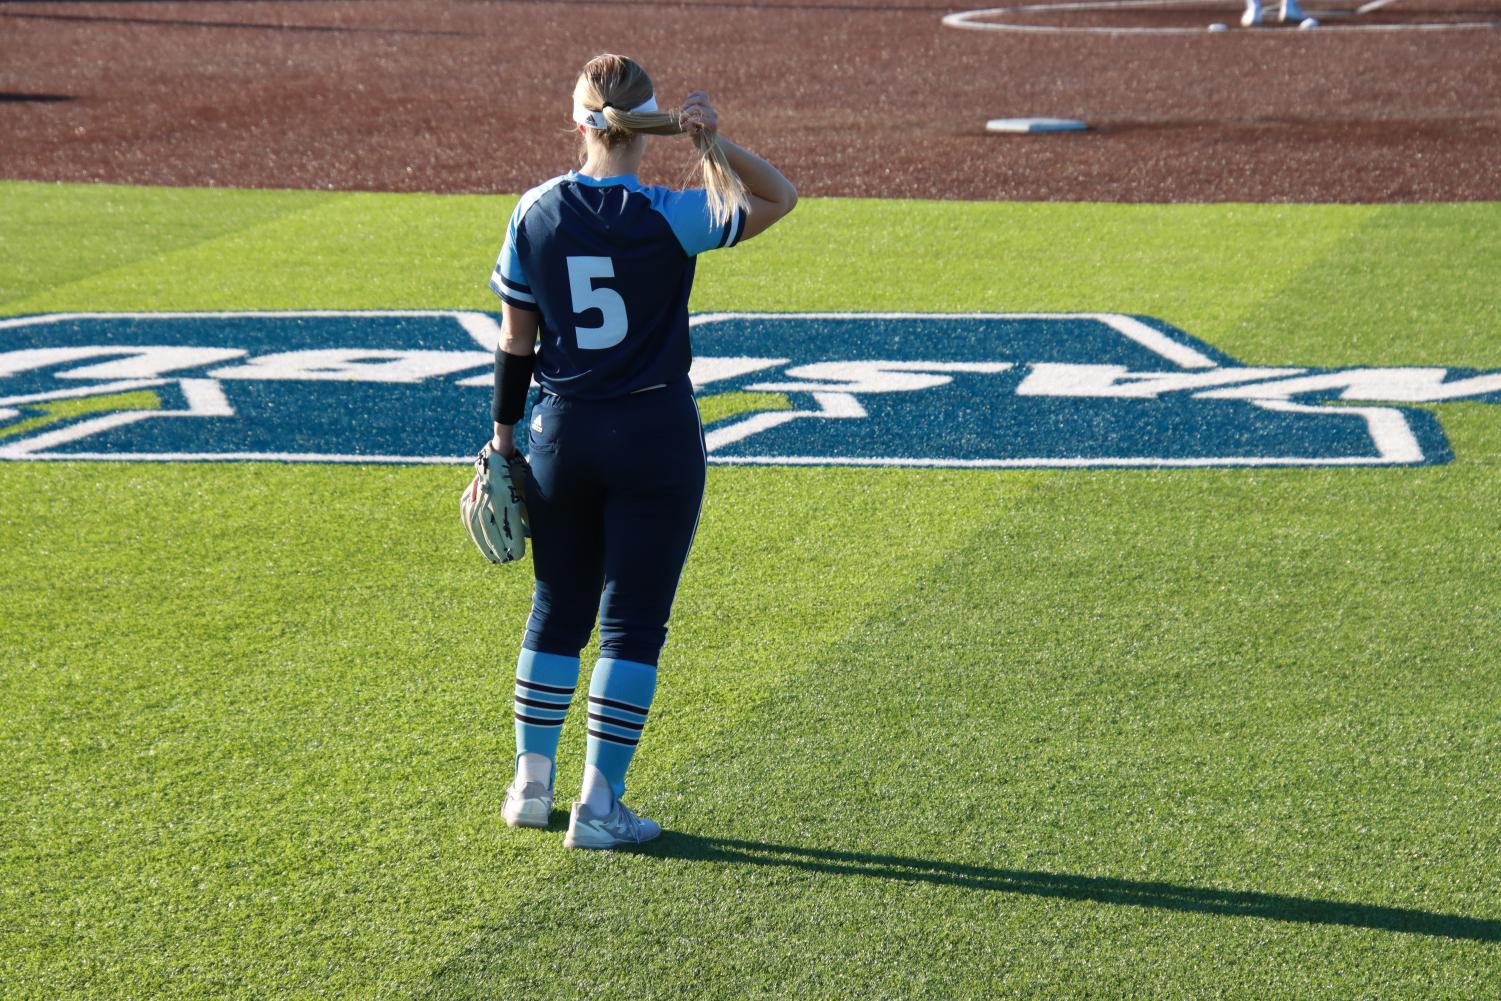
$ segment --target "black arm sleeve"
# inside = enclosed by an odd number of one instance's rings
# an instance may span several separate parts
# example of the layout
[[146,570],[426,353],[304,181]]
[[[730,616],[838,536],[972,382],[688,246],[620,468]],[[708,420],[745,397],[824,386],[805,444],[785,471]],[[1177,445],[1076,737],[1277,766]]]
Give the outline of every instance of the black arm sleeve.
[[514,425],[521,419],[528,396],[533,371],[535,356],[530,353],[524,356],[511,355],[498,348],[496,352],[494,399],[492,406],[492,417],[495,422],[502,425]]

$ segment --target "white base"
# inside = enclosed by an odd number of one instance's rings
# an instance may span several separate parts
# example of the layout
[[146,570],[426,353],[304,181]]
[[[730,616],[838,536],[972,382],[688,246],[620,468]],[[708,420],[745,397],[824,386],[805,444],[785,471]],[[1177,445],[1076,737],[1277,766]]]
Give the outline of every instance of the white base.
[[1032,117],[1028,118],[1002,118],[989,120],[986,126],[988,132],[1023,134],[1081,131],[1088,129],[1087,123],[1079,120],[1059,118]]

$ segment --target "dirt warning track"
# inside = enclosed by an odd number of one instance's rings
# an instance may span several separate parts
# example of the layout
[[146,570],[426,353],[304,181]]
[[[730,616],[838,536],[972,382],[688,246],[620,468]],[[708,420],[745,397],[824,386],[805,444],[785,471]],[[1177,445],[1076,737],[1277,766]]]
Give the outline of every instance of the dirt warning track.
[[[1146,201],[1392,201],[1501,199],[1501,29],[1501,0],[1396,0],[1367,15],[1306,2],[1330,30],[1239,29],[1240,2],[1057,5],[994,16],[1030,30],[959,30],[941,21],[964,6],[867,2],[578,2],[378,2],[0,3],[0,176],[19,179],[399,191],[514,192],[573,163],[567,96],[579,65],[601,50],[631,53],[652,72],[665,103],[702,86],[720,103],[726,134],[769,154],[810,194],[891,197]],[[1038,137],[997,136],[984,131],[989,118],[1030,115],[1080,118],[1094,126],[1087,133]],[[1358,23],[1408,25],[1479,21],[1481,29],[1335,31]],[[658,179],[680,181],[688,158],[657,157]],[[1183,29],[1161,34],[1125,30],[1151,26]]]

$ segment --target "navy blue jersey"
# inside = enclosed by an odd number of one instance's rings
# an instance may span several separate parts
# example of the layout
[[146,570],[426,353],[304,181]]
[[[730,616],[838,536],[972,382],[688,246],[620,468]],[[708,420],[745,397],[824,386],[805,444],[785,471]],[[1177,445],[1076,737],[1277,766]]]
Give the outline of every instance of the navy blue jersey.
[[735,245],[744,229],[745,213],[738,210],[723,227],[711,219],[704,190],[675,191],[661,186],[643,186],[633,174],[597,179],[571,172],[527,191],[516,207],[489,286],[510,306],[540,312],[540,344],[534,376],[547,391],[567,399],[608,399],[685,380],[691,363],[687,307],[698,253]]

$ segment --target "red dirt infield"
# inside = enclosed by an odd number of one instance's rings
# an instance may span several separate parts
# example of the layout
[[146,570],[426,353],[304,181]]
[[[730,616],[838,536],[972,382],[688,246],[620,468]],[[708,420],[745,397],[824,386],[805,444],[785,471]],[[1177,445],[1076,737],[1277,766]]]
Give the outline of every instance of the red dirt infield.
[[[1501,29],[1406,30],[1411,25],[1501,20],[1501,0],[1397,0],[1366,16],[1307,0],[1324,29],[1239,28],[1239,0],[1023,12],[998,18],[1037,27],[1180,27],[1184,34],[1150,35],[960,30],[940,23],[955,7],[922,3],[700,0],[397,2],[282,2],[120,3],[0,2],[0,177],[39,180],[395,191],[516,192],[574,164],[568,97],[579,65],[599,51],[625,51],[646,65],[668,105],[696,87],[710,90],[721,110],[725,133],[779,163],[805,194],[890,197],[1131,201],[1415,201],[1501,199]],[[1088,133],[1030,137],[987,134],[989,118],[1035,115],[1082,118],[1094,127]],[[657,179],[682,182],[690,158],[657,150]],[[1360,23],[1398,25],[1402,31],[1349,31]]]

